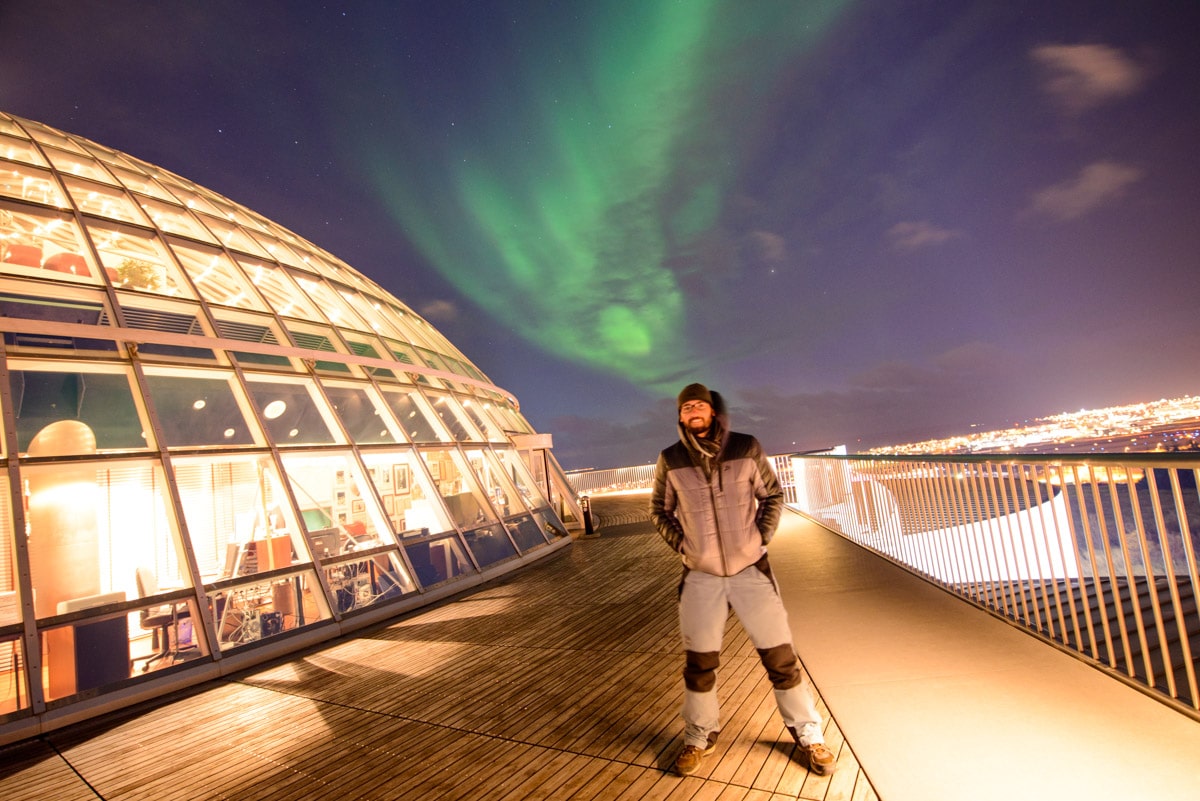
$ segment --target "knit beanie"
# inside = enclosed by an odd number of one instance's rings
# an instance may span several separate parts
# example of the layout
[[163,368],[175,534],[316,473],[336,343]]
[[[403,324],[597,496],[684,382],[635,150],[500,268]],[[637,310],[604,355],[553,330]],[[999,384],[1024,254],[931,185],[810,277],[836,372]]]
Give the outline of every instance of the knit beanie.
[[702,401],[707,403],[712,407],[713,401],[712,395],[708,388],[699,383],[692,383],[687,386],[679,393],[677,401],[677,408],[681,409],[684,404],[690,401]]

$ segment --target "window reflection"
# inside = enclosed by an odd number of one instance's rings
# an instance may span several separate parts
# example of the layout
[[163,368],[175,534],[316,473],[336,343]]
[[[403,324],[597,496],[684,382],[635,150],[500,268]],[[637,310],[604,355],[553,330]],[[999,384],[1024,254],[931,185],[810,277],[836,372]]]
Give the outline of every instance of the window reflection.
[[[85,248],[77,225],[70,216],[46,210],[34,210],[30,207],[12,209],[0,204],[0,272],[23,274],[29,276],[56,279],[81,279],[95,281],[95,271]],[[4,171],[0,170],[0,192],[3,192]]]
[[265,426],[272,440],[281,445],[326,444],[335,442],[335,427],[327,417],[329,412],[317,395],[315,388],[310,379],[274,380],[263,377],[248,377],[247,385]]
[[246,421],[231,375],[199,374],[188,375],[159,368],[146,367],[146,382],[151,399],[157,411],[168,448],[219,446],[243,446],[255,444],[254,428]]
[[63,456],[118,450],[141,450],[148,446],[144,432],[148,429],[141,420],[134,403],[129,377],[123,369],[119,372],[100,372],[105,368],[98,365],[94,371],[61,371],[21,369],[21,362],[13,362],[10,379],[20,452],[30,455]]
[[314,572],[307,570],[233,586],[215,588],[208,595],[210,606],[217,632],[217,642],[222,651],[257,642],[332,617],[329,608]]
[[417,392],[384,390],[383,395],[410,440],[419,443],[450,442],[450,437],[440,424],[425,400]]
[[300,512],[301,522],[305,530],[311,554],[315,559],[329,559],[336,556],[394,543],[394,537],[372,491],[383,468],[369,468],[365,471],[349,453],[324,455],[287,453],[283,458],[287,479]]
[[477,571],[464,553],[463,549],[455,535],[447,536],[419,538],[405,541],[405,551],[422,585],[427,588]]
[[387,413],[381,409],[376,400],[375,392],[369,392],[364,388],[357,388],[326,385],[325,391],[352,442],[372,444],[389,444],[404,440],[393,431],[394,424]]

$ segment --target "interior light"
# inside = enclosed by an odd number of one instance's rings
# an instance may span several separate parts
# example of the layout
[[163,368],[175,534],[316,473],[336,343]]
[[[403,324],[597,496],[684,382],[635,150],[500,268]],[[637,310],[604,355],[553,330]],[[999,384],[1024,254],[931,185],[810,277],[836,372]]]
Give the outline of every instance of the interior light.
[[298,429],[293,428],[288,432],[288,436],[289,438],[293,438],[297,436],[299,432],[298,433]]
[[271,420],[278,419],[286,410],[286,403],[281,400],[273,400],[264,407],[263,412],[265,418]]
[[235,430],[232,428],[228,428],[224,430],[223,434],[225,438],[232,438],[235,434]]
[[193,402],[193,409],[198,411],[204,409],[206,406],[206,401],[203,399],[199,399]]

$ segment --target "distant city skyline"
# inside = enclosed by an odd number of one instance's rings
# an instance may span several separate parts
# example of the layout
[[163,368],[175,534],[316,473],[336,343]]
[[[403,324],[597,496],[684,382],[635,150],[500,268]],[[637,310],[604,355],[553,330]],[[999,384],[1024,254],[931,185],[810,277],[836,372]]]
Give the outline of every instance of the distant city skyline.
[[1097,409],[1081,409],[1075,412],[1062,412],[1024,421],[1009,428],[963,433],[942,438],[870,448],[867,454],[940,454],[970,452],[987,453],[995,452],[1036,453],[1057,451],[1064,445],[1071,451],[1092,442],[1090,450],[1097,452],[1157,452],[1200,448],[1200,396],[1187,395],[1177,398],[1156,400]]

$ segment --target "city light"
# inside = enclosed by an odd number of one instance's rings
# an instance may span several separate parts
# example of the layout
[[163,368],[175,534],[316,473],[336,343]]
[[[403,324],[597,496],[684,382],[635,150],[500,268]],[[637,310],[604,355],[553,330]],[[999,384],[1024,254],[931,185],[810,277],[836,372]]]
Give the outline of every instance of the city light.
[[1016,424],[1009,428],[989,431],[973,431],[969,434],[869,449],[869,454],[933,454],[1013,452],[1028,453],[1055,452],[1152,452],[1200,450],[1200,396],[1188,396],[1100,409],[1065,412]]

